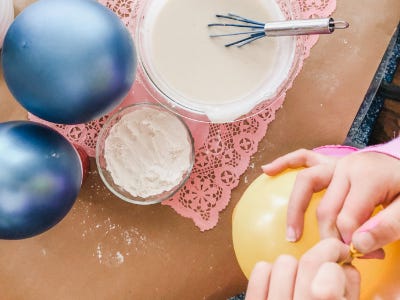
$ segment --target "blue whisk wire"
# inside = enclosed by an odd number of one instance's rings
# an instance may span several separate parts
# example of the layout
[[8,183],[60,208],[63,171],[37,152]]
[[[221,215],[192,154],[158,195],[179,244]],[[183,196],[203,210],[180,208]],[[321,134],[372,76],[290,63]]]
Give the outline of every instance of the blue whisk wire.
[[213,37],[231,36],[242,35],[251,35],[247,37],[224,45],[228,47],[235,45],[241,47],[249,43],[266,36],[264,29],[265,24],[251,19],[245,18],[235,14],[229,13],[227,15],[217,14],[216,16],[217,18],[233,20],[239,22],[245,23],[246,24],[234,23],[212,23],[208,24],[208,27],[215,27],[219,26],[226,27],[236,27],[254,29],[251,31],[237,32],[233,33],[217,34],[212,34],[208,36]]
[[241,47],[256,40],[264,37],[265,36],[266,36],[265,32],[260,32],[252,34],[248,37],[231,43],[226,44],[225,47],[229,47],[235,45],[239,47]]

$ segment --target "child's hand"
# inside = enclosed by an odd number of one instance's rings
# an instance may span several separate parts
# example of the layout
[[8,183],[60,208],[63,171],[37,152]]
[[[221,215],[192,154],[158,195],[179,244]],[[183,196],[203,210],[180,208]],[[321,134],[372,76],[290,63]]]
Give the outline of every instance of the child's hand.
[[[354,238],[353,242],[356,248],[363,253],[368,253],[400,238],[400,201],[398,196],[400,192],[400,161],[388,155],[374,152],[356,152],[340,158],[327,156],[308,150],[299,150],[283,156],[262,167],[267,175],[275,175],[287,168],[308,167],[298,173],[289,202],[287,218],[287,240],[295,241],[300,238],[303,230],[304,213],[309,203],[312,193],[326,189],[326,192],[317,209],[317,216],[321,238],[330,237],[337,237],[348,243]],[[386,208],[371,219],[371,215],[375,207],[381,204]]]
[[358,271],[350,265],[339,266],[338,262],[345,260],[349,254],[349,247],[336,239],[326,239],[321,241],[303,255],[298,262],[294,257],[284,255],[280,256],[273,264],[262,262],[257,263],[250,277],[246,295],[246,300],[252,300],[267,299],[271,300],[308,299],[328,299],[332,300],[341,299],[359,299],[360,287],[360,277]]

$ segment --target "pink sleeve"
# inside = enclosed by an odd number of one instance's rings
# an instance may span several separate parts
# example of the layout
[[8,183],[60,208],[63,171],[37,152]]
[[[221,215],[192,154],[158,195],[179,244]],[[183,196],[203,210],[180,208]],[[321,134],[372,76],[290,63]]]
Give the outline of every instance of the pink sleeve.
[[319,147],[312,150],[322,154],[334,156],[343,156],[355,152],[376,152],[385,154],[391,156],[395,158],[400,159],[400,136],[386,143],[377,145],[369,146],[360,150],[356,148],[348,146],[338,145],[330,145]]
[[315,148],[312,150],[321,154],[327,155],[340,157],[358,151],[358,149],[354,147],[342,145],[325,145],[327,146],[323,146],[316,148]]
[[382,144],[370,146],[363,149],[359,150],[359,152],[377,152],[381,153],[386,154],[395,158],[400,159],[400,137],[397,137],[389,142]]

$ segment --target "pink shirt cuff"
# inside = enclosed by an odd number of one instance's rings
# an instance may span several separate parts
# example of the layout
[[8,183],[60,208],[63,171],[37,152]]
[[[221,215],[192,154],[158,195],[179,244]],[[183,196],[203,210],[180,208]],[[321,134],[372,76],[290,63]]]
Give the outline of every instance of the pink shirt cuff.
[[341,145],[325,145],[327,146],[323,146],[316,148],[315,148],[312,150],[321,154],[340,157],[357,151],[360,150],[354,147]]
[[330,145],[319,147],[312,150],[322,154],[341,157],[354,152],[376,152],[388,155],[398,159],[400,159],[400,137],[397,137],[389,142],[382,144],[370,146],[362,149],[361,150],[354,147],[349,146],[337,145]]
[[389,142],[382,144],[370,146],[363,149],[359,150],[359,152],[376,152],[385,154],[391,156],[395,158],[400,159],[400,137],[397,137]]

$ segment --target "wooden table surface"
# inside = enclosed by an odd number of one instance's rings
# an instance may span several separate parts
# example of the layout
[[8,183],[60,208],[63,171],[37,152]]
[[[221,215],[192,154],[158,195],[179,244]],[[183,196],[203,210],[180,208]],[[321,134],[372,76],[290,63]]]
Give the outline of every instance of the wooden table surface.
[[[47,232],[34,238],[18,241],[0,241],[0,299],[225,299],[244,290],[247,283],[236,262],[231,239],[231,216],[234,206],[249,183],[261,173],[260,166],[278,156],[301,147],[310,148],[325,144],[342,143],[349,129],[391,37],[400,19],[400,1],[396,0],[346,0],[338,0],[334,17],[349,21],[351,26],[348,30],[338,31],[332,36],[322,36],[306,61],[302,70],[288,93],[286,100],[259,146],[259,150],[252,158],[250,167],[242,177],[239,186],[233,191],[230,203],[220,216],[219,222],[214,229],[201,233],[191,220],[183,218],[167,206],[157,205],[143,207],[125,203],[110,194],[103,185],[92,160],[90,173],[72,210],[63,221]],[[0,74],[0,121],[26,119],[26,112],[13,98]],[[28,1],[16,0],[17,11],[21,10]]]

